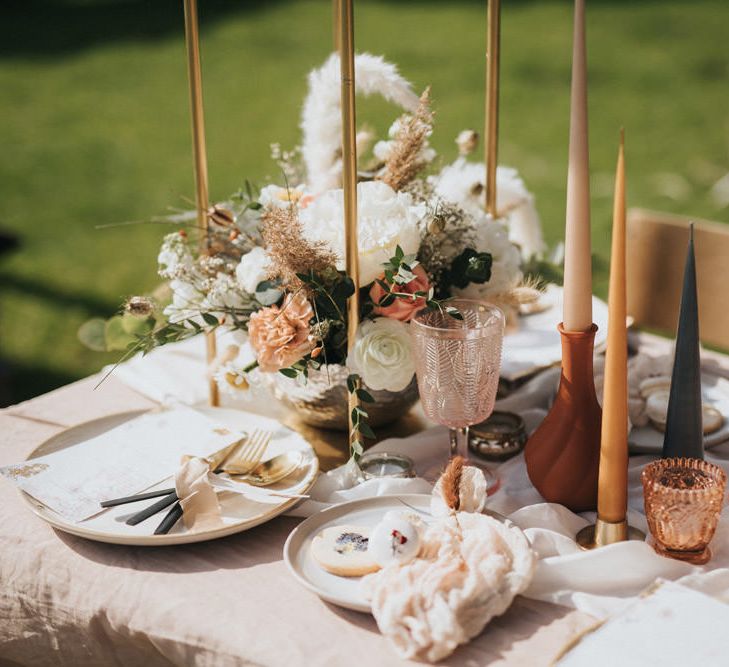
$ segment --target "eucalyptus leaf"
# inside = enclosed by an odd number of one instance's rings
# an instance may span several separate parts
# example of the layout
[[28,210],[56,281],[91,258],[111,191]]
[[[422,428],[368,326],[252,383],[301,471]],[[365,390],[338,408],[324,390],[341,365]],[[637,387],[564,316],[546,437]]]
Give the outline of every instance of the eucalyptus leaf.
[[122,317],[122,326],[125,332],[133,336],[141,336],[151,331],[154,325],[154,319],[150,317],[142,319],[134,316],[126,312]]
[[101,318],[93,318],[83,323],[78,329],[77,336],[80,342],[88,348],[94,351],[107,351],[105,332],[106,321]]
[[214,327],[219,325],[219,320],[215,316],[210,313],[206,312],[202,312],[201,315],[205,323],[210,326]]
[[370,426],[366,422],[361,422],[358,426],[358,430],[360,434],[366,438],[371,439],[375,439],[376,437],[374,432]]
[[105,328],[106,349],[110,351],[126,351],[130,342],[135,342],[135,337],[125,331],[122,316],[117,315],[106,321]]
[[277,303],[283,295],[283,293],[273,281],[264,281],[257,286],[255,294],[256,299],[264,306],[270,306]]

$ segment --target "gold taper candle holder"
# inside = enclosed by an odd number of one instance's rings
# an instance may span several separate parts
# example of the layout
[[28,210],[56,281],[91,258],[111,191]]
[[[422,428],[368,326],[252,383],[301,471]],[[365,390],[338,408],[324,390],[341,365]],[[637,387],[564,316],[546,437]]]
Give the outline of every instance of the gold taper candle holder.
[[336,52],[340,52],[341,46],[341,25],[340,0],[332,0],[332,16],[333,38],[333,50]]
[[497,218],[496,189],[496,174],[498,155],[499,82],[500,52],[500,0],[488,0],[487,13],[486,86],[485,123],[486,176],[485,197],[485,209],[492,217]]
[[615,522],[611,522],[603,521],[598,517],[595,524],[589,525],[582,529],[577,533],[576,540],[579,546],[584,550],[588,550],[622,541],[633,540],[644,541],[646,536],[642,531],[629,525],[626,520]]
[[[193,151],[196,191],[197,224],[200,231],[200,253],[209,252],[208,220],[209,194],[205,136],[200,58],[200,48],[197,7],[197,0],[184,0],[185,31],[193,142]],[[216,360],[216,340],[214,332],[207,332],[206,337],[206,358],[208,367]],[[219,406],[219,393],[217,384],[214,379],[209,378],[209,401],[211,406]]]
[[[345,241],[345,258],[346,272],[354,284],[354,292],[348,301],[347,331],[348,335],[348,354],[352,352],[359,323],[359,267],[357,205],[357,162],[356,139],[355,84],[354,48],[353,13],[353,0],[339,0],[338,9],[340,24],[341,107],[342,119],[342,170],[344,205]],[[352,411],[360,404],[355,390],[349,394],[349,446],[360,439],[359,432],[354,429]]]

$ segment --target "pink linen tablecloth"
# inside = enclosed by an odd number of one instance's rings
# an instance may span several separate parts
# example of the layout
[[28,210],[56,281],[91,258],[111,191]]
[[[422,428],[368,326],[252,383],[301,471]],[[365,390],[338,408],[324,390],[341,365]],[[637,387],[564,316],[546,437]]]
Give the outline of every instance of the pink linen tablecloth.
[[[255,529],[214,542],[166,548],[125,547],[95,543],[56,531],[31,514],[12,484],[0,480],[0,665],[93,665],[200,665],[331,666],[359,663],[382,666],[408,664],[398,659],[368,615],[342,610],[319,600],[290,577],[282,560],[283,542],[298,520],[283,516]],[[48,438],[68,427],[102,416],[156,405],[112,377],[97,392],[92,390],[98,378],[92,377],[0,412],[0,465],[18,462]],[[456,651],[443,665],[548,665],[568,640],[594,623],[591,615],[561,607],[518,597],[508,613],[491,623],[478,639]]]

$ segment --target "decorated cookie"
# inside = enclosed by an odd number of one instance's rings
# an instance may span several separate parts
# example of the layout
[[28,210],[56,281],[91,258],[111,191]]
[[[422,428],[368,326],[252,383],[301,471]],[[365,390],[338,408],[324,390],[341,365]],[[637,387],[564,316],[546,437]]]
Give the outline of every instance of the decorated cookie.
[[377,571],[379,567],[368,550],[370,529],[347,525],[327,527],[315,537],[311,546],[311,554],[321,567],[332,574],[345,577],[356,577]]
[[420,537],[422,538],[427,527],[422,515],[413,510],[405,509],[401,510],[389,510],[383,517],[383,521],[403,520],[413,525],[416,529]]
[[373,529],[369,542],[368,550],[374,560],[379,566],[384,567],[394,562],[405,564],[417,557],[420,548],[421,538],[418,526],[403,516],[390,511],[377,526]]

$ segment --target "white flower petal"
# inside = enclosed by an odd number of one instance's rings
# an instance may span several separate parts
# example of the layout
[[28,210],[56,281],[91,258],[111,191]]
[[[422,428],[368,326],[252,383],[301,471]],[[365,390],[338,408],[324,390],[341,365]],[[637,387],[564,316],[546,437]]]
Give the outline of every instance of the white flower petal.
[[396,320],[386,318],[364,321],[359,328],[356,341],[348,362],[349,367],[355,372],[359,373],[364,383],[371,389],[397,392],[406,388],[412,379],[415,369],[412,357],[408,325]]

